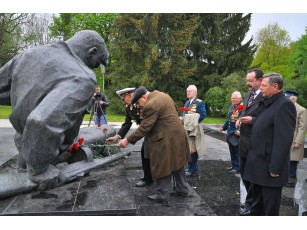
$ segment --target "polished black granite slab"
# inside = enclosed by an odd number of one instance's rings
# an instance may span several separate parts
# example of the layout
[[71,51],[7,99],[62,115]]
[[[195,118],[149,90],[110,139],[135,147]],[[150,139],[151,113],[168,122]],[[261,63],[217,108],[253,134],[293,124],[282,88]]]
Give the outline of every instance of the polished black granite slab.
[[3,215],[136,215],[136,208],[133,193],[125,174],[125,170],[122,163],[115,167],[108,167],[98,170],[92,172],[88,175],[60,187],[44,191],[36,191],[0,201],[1,213]]

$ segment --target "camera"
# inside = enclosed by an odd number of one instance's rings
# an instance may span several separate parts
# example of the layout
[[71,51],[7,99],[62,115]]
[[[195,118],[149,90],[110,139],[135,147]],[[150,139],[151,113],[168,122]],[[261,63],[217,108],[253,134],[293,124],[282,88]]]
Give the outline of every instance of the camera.
[[97,91],[95,93],[94,99],[97,100],[101,100],[101,93]]

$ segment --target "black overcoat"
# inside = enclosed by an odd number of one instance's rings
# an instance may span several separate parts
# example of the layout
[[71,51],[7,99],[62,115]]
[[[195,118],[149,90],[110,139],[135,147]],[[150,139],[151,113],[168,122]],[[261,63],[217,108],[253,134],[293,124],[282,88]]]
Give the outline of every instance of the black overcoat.
[[122,125],[120,129],[117,133],[122,138],[124,138],[130,129],[132,125],[133,122],[135,121],[138,126],[141,122],[141,113],[140,109],[135,106],[130,104],[131,105],[126,106],[125,111],[125,121]]
[[[296,118],[296,110],[294,104],[285,96],[283,90],[269,98],[262,100],[259,105],[259,109],[251,131],[251,142],[244,173],[243,178],[255,184],[272,187],[282,187],[288,180],[289,169],[290,149],[292,142],[295,128]],[[272,177],[269,173],[279,174],[279,177]]]

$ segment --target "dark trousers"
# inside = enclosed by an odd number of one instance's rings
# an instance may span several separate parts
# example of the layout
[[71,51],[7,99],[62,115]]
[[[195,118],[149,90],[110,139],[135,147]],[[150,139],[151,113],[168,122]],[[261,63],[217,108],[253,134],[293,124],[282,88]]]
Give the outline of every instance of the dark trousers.
[[250,209],[252,205],[253,201],[252,195],[253,191],[253,189],[252,184],[248,181],[244,179],[243,178],[245,166],[247,158],[245,157],[240,157],[240,173],[242,180],[243,183],[246,189],[247,194],[245,200],[245,207],[246,209]]
[[144,152],[145,154],[144,147],[144,142],[142,143],[141,152],[141,156],[142,166],[144,174],[144,180],[147,184],[151,184],[153,182],[150,166],[150,161],[149,159],[144,157]]
[[290,161],[289,173],[289,177],[296,177],[298,163],[300,162],[297,161]]
[[175,192],[180,193],[188,194],[189,192],[189,187],[186,181],[184,166],[178,170],[174,172],[170,175],[156,180],[156,192],[159,198],[168,201],[170,197],[170,194],[172,187],[173,182],[175,185]]
[[198,154],[199,153],[195,152],[191,154],[191,160],[192,161],[188,162],[188,169],[187,171],[191,173],[194,173],[198,171]]
[[279,215],[280,206],[281,202],[281,197],[282,187],[270,187],[253,184],[253,203],[251,207],[251,211],[253,215],[277,216]]
[[230,144],[227,145],[229,145],[229,149],[231,158],[231,162],[232,168],[238,172],[239,172],[239,146],[240,145],[234,146]]

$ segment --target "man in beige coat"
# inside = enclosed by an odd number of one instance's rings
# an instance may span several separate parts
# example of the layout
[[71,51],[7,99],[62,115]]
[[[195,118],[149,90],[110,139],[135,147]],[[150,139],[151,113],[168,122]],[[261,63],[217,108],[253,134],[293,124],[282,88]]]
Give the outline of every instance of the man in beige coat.
[[294,104],[296,108],[297,113],[295,130],[294,135],[293,142],[291,148],[290,160],[290,164],[289,179],[287,184],[285,185],[288,187],[294,187],[296,183],[297,179],[296,177],[297,171],[297,167],[300,160],[303,160],[304,155],[304,151],[305,133],[307,129],[307,111],[304,107],[300,106],[297,102],[298,93],[294,92],[295,91],[286,90],[285,92],[285,96],[288,96],[290,99]]
[[145,87],[141,86],[135,90],[131,102],[132,104],[136,103],[142,108],[143,118],[142,122],[138,128],[129,136],[118,143],[118,147],[126,147],[129,143],[134,144],[143,137],[147,137],[146,148],[148,152],[149,156],[152,175],[156,182],[156,194],[147,197],[148,199],[159,202],[168,203],[171,191],[172,177],[173,176],[176,187],[173,195],[187,196],[189,192],[188,185],[186,181],[184,167],[186,163],[190,160],[190,153],[188,141],[185,131],[176,111],[175,103],[170,96],[162,92],[157,91],[149,92]]

